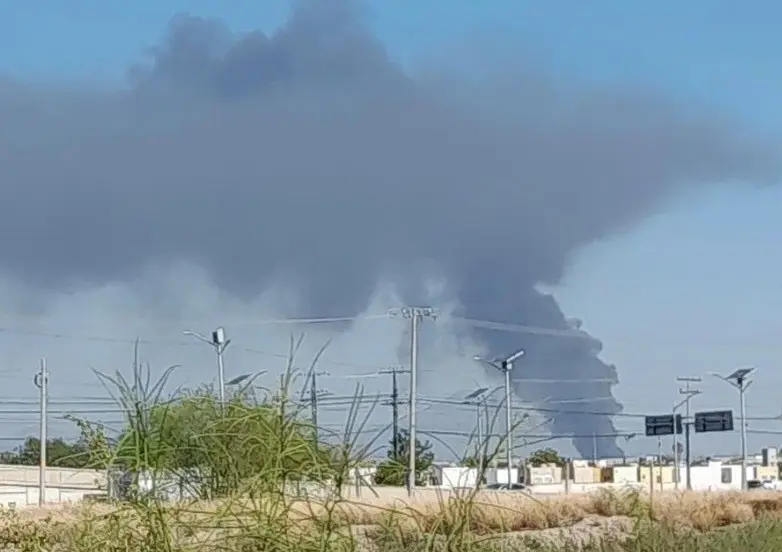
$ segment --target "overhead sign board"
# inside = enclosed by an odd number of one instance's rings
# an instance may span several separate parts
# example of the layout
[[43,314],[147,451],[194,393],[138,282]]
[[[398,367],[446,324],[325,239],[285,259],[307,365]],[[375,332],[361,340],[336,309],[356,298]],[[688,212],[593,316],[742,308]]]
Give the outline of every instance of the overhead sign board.
[[676,434],[681,434],[683,427],[682,419],[681,415],[660,415],[656,416],[645,416],[645,430],[647,436],[660,436]]
[[699,433],[706,432],[722,432],[734,430],[733,415],[731,410],[720,411],[698,412],[694,414],[694,430]]

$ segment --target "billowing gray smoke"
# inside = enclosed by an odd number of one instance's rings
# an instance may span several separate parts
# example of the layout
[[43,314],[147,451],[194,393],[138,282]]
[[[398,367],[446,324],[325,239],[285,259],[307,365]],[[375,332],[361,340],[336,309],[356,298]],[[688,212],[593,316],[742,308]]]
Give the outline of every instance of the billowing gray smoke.
[[[573,250],[631,225],[682,189],[724,180],[765,181],[776,173],[776,159],[760,144],[748,142],[736,129],[706,117],[691,117],[643,93],[559,85],[533,74],[508,68],[501,91],[485,80],[479,87],[448,90],[439,79],[412,78],[400,69],[354,15],[349,2],[302,2],[285,26],[269,37],[259,32],[236,36],[218,22],[178,16],[150,62],[131,68],[128,88],[109,92],[25,86],[11,81],[0,84],[0,175],[4,189],[0,210],[3,270],[8,274],[43,287],[63,290],[127,279],[154,264],[182,258],[209,268],[223,289],[249,296],[280,278],[298,281],[310,314],[359,313],[380,278],[398,281],[413,302],[418,298],[423,275],[445,274],[469,317],[567,329],[566,321],[553,299],[534,290],[535,283],[557,283]],[[493,333],[486,337],[499,355],[523,345],[528,351],[520,376],[555,379],[616,378],[615,370],[598,360],[599,342],[587,340]],[[602,400],[611,394],[610,382],[576,385],[520,385],[518,391],[525,399],[595,399],[572,408],[619,412],[619,403]],[[614,430],[609,416],[556,415],[555,432],[577,435],[609,434]],[[614,438],[600,440],[600,454],[619,454]],[[578,439],[577,448],[591,456],[592,438]]]

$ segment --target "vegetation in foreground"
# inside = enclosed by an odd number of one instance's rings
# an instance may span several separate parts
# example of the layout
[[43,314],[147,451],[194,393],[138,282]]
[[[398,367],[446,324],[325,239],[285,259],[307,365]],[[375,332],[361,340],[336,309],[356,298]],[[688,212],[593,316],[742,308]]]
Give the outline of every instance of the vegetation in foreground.
[[647,500],[633,493],[606,493],[590,497],[537,501],[490,493],[419,501],[409,507],[378,500],[297,500],[281,494],[257,500],[242,498],[172,504],[139,501],[128,505],[94,505],[46,511],[7,512],[0,516],[0,550],[39,551],[46,550],[120,552],[221,550],[256,551],[447,551],[640,551],[769,551],[782,549],[782,498],[769,496],[687,494],[667,497],[659,510],[650,510]]
[[[248,383],[221,409],[210,393],[198,392],[163,398],[163,390],[170,370],[157,383],[150,380],[147,372],[136,364],[132,378],[102,376],[127,414],[127,429],[113,440],[101,428],[80,420],[87,463],[102,469],[121,469],[150,474],[158,483],[176,476],[178,489],[187,489],[192,499],[172,502],[155,493],[136,491],[124,502],[0,514],[0,550],[88,552],[178,552],[202,550],[261,551],[499,551],[503,550],[670,551],[782,550],[782,496],[772,493],[684,494],[657,496],[655,502],[636,492],[601,492],[590,495],[535,499],[523,494],[476,491],[444,493],[426,492],[407,505],[384,495],[383,489],[364,489],[361,498],[351,491],[351,479],[375,445],[356,438],[364,429],[354,407],[348,414],[343,434],[319,439],[290,391],[296,380],[292,367],[296,349],[292,342],[289,366],[278,390],[262,396]],[[390,480],[400,478],[388,464],[385,476]],[[486,458],[495,454],[482,444]],[[357,387],[356,404],[362,393]]]

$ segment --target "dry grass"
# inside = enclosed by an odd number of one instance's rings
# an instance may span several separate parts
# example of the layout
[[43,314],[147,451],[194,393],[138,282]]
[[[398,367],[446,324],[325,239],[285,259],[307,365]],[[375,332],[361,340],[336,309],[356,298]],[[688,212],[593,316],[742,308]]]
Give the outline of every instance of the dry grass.
[[[288,534],[293,532],[303,536],[328,522],[335,535],[360,534],[371,540],[392,534],[397,542],[406,543],[419,542],[432,536],[465,535],[475,538],[503,535],[546,536],[547,543],[587,533],[591,538],[596,530],[602,537],[616,533],[626,537],[632,529],[631,519],[647,519],[673,529],[700,532],[708,532],[722,527],[758,521],[782,520],[782,493],[764,492],[738,493],[673,493],[660,496],[651,505],[648,497],[634,492],[600,492],[587,495],[552,496],[536,499],[520,494],[486,492],[462,496],[452,493],[430,493],[418,497],[411,503],[401,503],[395,498],[373,497],[360,501],[309,502],[292,500],[284,508],[279,504],[267,508],[262,501],[240,500],[171,505],[163,510],[167,525],[182,545],[195,548],[240,532],[257,523],[273,520]],[[24,510],[4,516],[0,522],[0,547],[31,535],[40,541],[56,540],[75,528],[101,533],[116,529],[119,519],[123,527],[141,531],[145,525],[144,512],[102,505],[83,505]]]
[[[333,515],[342,525],[373,525],[383,523],[390,516],[415,518],[417,523],[430,527],[437,525],[445,516],[457,514],[462,509],[469,508],[471,529],[480,532],[535,530],[569,526],[584,519],[594,517],[645,517],[675,527],[687,527],[700,531],[757,520],[782,519],[782,492],[747,492],[703,493],[697,492],[667,493],[650,501],[648,496],[633,491],[619,492],[605,491],[579,495],[532,497],[519,493],[487,492],[470,495],[430,492],[409,503],[381,496],[337,503]],[[325,509],[324,505],[296,505],[296,508],[320,515]]]

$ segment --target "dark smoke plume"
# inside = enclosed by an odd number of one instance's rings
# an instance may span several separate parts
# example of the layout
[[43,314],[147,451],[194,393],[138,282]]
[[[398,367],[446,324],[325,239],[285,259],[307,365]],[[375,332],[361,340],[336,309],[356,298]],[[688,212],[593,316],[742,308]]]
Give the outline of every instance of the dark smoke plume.
[[[359,312],[380,279],[397,281],[414,302],[421,292],[420,282],[431,273],[444,275],[469,317],[565,329],[569,326],[553,298],[535,291],[537,283],[555,283],[562,277],[570,254],[582,246],[623,230],[658,208],[679,191],[726,180],[765,181],[776,175],[776,157],[736,129],[711,118],[690,116],[668,103],[639,92],[560,85],[526,72],[488,102],[480,102],[491,83],[462,94],[407,75],[368,32],[347,1],[301,3],[284,26],[272,34],[234,34],[218,21],[178,16],[148,62],[132,67],[127,88],[115,91],[61,90],[0,82],[0,169],[4,190],[0,211],[3,269],[12,276],[44,288],[65,290],[129,279],[153,265],[181,258],[209,269],[220,286],[237,296],[252,295],[280,278],[297,280],[309,314]],[[518,377],[562,379],[616,378],[616,369],[599,361],[599,341],[493,333],[485,337],[498,355],[524,345],[528,353]],[[618,402],[599,400],[612,395],[610,382],[575,385],[520,384],[517,391],[524,399],[596,399],[573,408],[619,412]],[[554,431],[582,435],[612,433],[609,416],[556,415]],[[600,455],[621,453],[613,439],[600,440]],[[574,441],[584,455],[592,455],[592,438]]]

